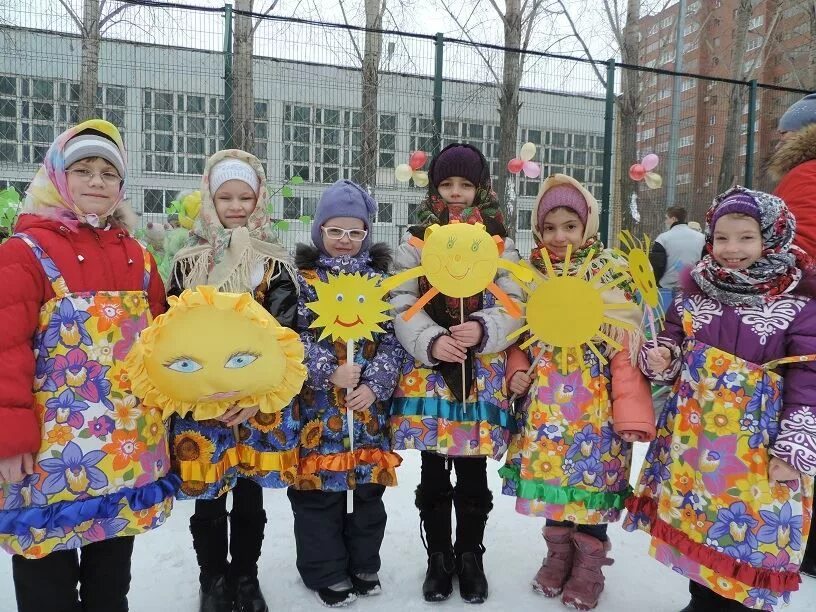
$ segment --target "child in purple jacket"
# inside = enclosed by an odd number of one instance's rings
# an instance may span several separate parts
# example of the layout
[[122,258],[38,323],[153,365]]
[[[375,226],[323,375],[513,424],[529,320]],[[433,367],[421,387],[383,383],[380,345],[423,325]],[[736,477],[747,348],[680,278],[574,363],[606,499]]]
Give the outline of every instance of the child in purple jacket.
[[683,611],[768,609],[787,601],[800,582],[798,570],[804,553],[812,510],[813,478],[816,468],[816,304],[802,278],[807,256],[793,244],[796,221],[781,198],[737,186],[715,199],[707,215],[707,254],[691,271],[687,289],[677,296],[667,314],[666,329],[640,352],[640,367],[653,381],[675,385],[659,419],[657,439],[650,445],[635,495],[626,503],[629,511],[624,527],[630,530],[640,528],[652,534],[650,554],[690,580],[691,603]]
[[[370,245],[370,223],[376,213],[376,203],[362,188],[348,180],[340,180],[326,190],[318,203],[311,231],[313,246],[298,245],[296,258],[299,274],[298,326],[306,349],[308,378],[299,397],[302,424],[300,462],[296,484],[287,491],[294,512],[298,570],[306,586],[315,591],[320,602],[329,607],[345,606],[360,596],[379,594],[380,549],[387,519],[382,499],[386,486],[396,486],[395,469],[402,459],[391,450],[387,414],[404,355],[390,321],[379,324],[385,331],[357,345],[353,363],[347,363],[345,342],[318,339],[322,330],[309,328],[316,316],[305,304],[318,300],[315,283],[340,274],[386,275],[391,259],[389,248],[382,243]],[[348,440],[347,407],[353,411],[353,453]],[[353,494],[353,513],[346,514],[346,494]]]

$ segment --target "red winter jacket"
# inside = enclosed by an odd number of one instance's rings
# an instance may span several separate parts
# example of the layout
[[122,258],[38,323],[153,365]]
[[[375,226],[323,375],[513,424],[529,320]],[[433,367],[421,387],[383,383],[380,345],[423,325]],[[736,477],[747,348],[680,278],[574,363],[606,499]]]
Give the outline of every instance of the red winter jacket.
[[[32,341],[37,328],[40,308],[55,295],[50,284],[29,246],[19,239],[11,239],[0,246],[0,398],[0,458],[38,451],[41,444],[41,430],[34,411],[33,382],[35,367]],[[20,217],[15,230],[33,236],[52,259],[63,275],[71,292],[141,290],[143,286],[143,248],[123,229],[98,230],[84,224],[74,233],[58,220],[27,214]],[[154,317],[166,310],[164,286],[151,256],[151,275],[149,289],[149,304]]]

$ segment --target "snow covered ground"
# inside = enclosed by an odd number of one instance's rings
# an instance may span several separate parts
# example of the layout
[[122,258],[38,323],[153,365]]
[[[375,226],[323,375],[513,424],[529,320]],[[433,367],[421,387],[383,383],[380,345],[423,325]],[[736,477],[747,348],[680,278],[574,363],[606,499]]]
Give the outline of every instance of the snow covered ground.
[[[539,532],[543,521],[514,513],[512,498],[499,495],[498,463],[492,462],[488,465],[495,506],[488,522],[485,563],[490,585],[490,598],[483,606],[467,607],[455,591],[451,599],[441,604],[426,604],[421,597],[421,584],[424,574],[426,556],[419,537],[418,515],[413,502],[413,492],[419,480],[419,453],[408,452],[399,471],[400,486],[387,492],[385,497],[389,518],[382,554],[381,578],[384,591],[381,596],[359,600],[349,609],[362,612],[386,609],[400,612],[444,610],[535,612],[565,610],[557,600],[549,600],[534,593],[528,584],[540,565],[545,546]],[[194,505],[190,502],[179,502],[168,524],[154,532],[137,538],[130,598],[131,612],[195,612],[197,608],[197,568],[187,524]],[[645,533],[626,534],[617,525],[610,528],[615,564],[606,569],[607,587],[597,610],[612,612],[676,612],[684,607],[688,599],[687,582],[647,556],[648,537]],[[303,612],[325,610],[302,584],[296,570],[291,510],[284,490],[265,491],[265,506],[269,517],[260,568],[261,584],[272,611]],[[788,612],[814,612],[816,608],[816,579],[805,578]],[[10,561],[6,559],[0,567],[0,612],[12,612],[15,607]],[[640,457],[646,445],[639,445]]]

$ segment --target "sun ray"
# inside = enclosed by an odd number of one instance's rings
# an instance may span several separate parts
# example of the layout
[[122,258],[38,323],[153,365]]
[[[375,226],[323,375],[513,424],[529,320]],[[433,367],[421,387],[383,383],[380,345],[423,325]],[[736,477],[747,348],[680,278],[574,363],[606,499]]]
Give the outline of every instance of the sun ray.
[[429,302],[437,295],[440,293],[438,289],[432,287],[422,296],[407,310],[402,315],[403,320],[408,321],[422,309]]
[[593,274],[593,278],[598,278],[602,277],[610,271],[616,264],[614,261],[609,261],[601,267],[598,271]]
[[531,345],[539,340],[536,336],[532,336],[523,343],[518,347],[522,350],[524,350],[531,346]]
[[593,354],[594,354],[601,364],[606,365],[607,361],[606,357],[602,354],[595,344],[591,340],[587,342],[586,341],[586,345]]
[[505,291],[503,291],[494,281],[487,286],[487,290],[491,292],[505,308],[509,315],[513,318],[520,318],[522,313],[520,308]]
[[566,349],[562,349],[560,356],[561,366],[561,371],[567,371],[568,360],[567,357],[567,353],[569,349],[564,348]]
[[619,351],[623,349],[623,347],[618,341],[604,333],[603,331],[599,330],[596,333],[597,336],[603,340],[608,344],[614,348],[614,349]]
[[575,275],[580,278],[584,278],[592,262],[595,253],[595,249],[591,249],[587,254],[585,260],[581,266],[578,270]]
[[556,276],[556,274],[551,260],[549,256],[549,253],[546,248],[542,247],[541,251],[547,272],[548,277],[552,278]]
[[630,280],[628,276],[624,275],[621,275],[613,280],[606,283],[604,283],[602,279],[596,277],[592,282],[592,286],[596,287],[602,291],[607,291],[621,284]]
[[507,336],[507,340],[513,340],[521,335],[530,329],[529,324],[525,324],[520,328],[516,330]]
[[628,331],[634,331],[638,328],[634,324],[624,321],[605,316],[604,315],[603,322],[608,325],[619,327]]
[[570,242],[567,246],[564,262],[562,276],[569,276],[569,268],[571,260],[572,250],[572,245]]

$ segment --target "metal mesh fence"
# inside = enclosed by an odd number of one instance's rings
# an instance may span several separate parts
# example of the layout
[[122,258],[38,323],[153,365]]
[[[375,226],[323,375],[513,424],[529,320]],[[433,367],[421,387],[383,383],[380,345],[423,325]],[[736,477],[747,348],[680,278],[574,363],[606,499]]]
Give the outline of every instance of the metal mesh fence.
[[[337,179],[359,177],[366,121],[375,123],[374,174],[369,182],[380,204],[373,237],[395,246],[407,226],[413,222],[425,189],[395,180],[394,166],[407,162],[412,150],[432,151],[435,145],[464,140],[484,151],[495,178],[506,173],[499,149],[501,127],[508,118],[500,112],[505,52],[500,46],[382,30],[376,106],[363,104],[365,29],[302,20],[242,15],[219,6],[199,7],[159,3],[152,6],[134,4],[102,24],[95,114],[121,127],[129,150],[128,198],[143,221],[164,221],[169,206],[180,191],[198,188],[206,157],[229,144],[239,119],[236,51],[224,52],[242,18],[249,20],[253,44],[251,113],[243,118],[252,133],[252,151],[266,163],[273,211],[286,246],[308,239],[308,220],[324,187]],[[599,200],[609,190],[605,203],[613,235],[621,226],[654,236],[662,230],[664,211],[669,204],[687,207],[690,219],[702,222],[706,208],[723,185],[750,180],[756,188],[771,188],[764,169],[775,145],[777,117],[803,92],[764,85],[739,84],[689,75],[677,77],[664,71],[618,66],[611,83],[605,64],[533,52],[523,55],[514,153],[527,141],[538,145],[535,159],[543,167],[540,178],[508,177],[509,188],[499,195],[505,203],[517,199],[517,239],[524,254],[532,247],[530,214],[541,180],[553,172],[564,172],[585,183]],[[0,186],[24,191],[54,136],[79,118],[80,86],[85,69],[80,15],[76,22],[59,3],[38,3],[33,6],[16,4],[0,13]],[[649,153],[659,154],[663,185],[655,190],[628,177],[628,168]],[[604,174],[604,161],[611,161],[611,172]],[[637,91],[633,105],[625,92]],[[752,156],[748,150],[749,132],[753,139]]]

